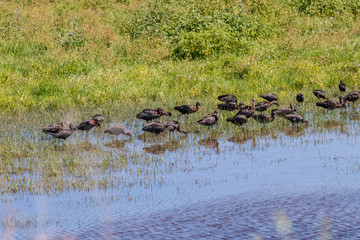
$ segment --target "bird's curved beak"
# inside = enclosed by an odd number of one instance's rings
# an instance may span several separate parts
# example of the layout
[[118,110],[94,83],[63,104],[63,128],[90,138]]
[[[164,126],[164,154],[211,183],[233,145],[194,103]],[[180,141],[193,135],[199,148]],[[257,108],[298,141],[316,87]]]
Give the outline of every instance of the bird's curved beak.
[[296,109],[300,109],[299,108],[295,103],[294,106]]

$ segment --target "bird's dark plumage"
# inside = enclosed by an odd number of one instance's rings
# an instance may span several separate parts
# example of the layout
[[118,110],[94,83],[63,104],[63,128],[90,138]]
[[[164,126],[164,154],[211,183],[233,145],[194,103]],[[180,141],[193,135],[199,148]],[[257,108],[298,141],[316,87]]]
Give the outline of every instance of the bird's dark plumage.
[[237,100],[237,99],[234,95],[230,94],[224,94],[226,95],[222,95],[218,97],[218,101],[219,100],[223,102],[235,102],[236,104]]
[[297,94],[296,99],[296,100],[300,103],[304,102],[304,95],[300,93],[301,94]]
[[237,115],[233,116],[235,117],[231,117],[227,118],[227,121],[232,123],[236,125],[240,125],[240,126],[248,122],[248,118],[244,115],[240,115],[241,114]]
[[144,131],[151,132],[157,134],[158,134],[170,131],[170,132],[173,131],[177,130],[178,131],[186,134],[188,132],[184,130],[180,130],[180,124],[176,121],[164,122],[154,121],[146,124],[145,125],[142,130]]
[[224,102],[226,103],[218,104],[218,109],[223,110],[233,111],[234,110],[239,109],[245,104],[243,103],[242,102],[238,104],[235,102]]
[[200,106],[202,107],[202,106],[198,101],[196,104],[196,107],[190,106],[192,105],[187,105],[177,106],[176,105],[175,110],[179,111],[182,114],[189,114],[194,113],[198,111]]
[[341,94],[346,91],[346,84],[342,82],[344,81],[341,80],[338,86],[341,93]]
[[263,101],[258,103],[255,106],[255,110],[261,112],[265,111],[273,105],[275,105],[279,106],[278,102],[276,101],[269,102]]
[[158,118],[164,115],[170,116],[172,115],[171,112],[168,112],[166,111],[162,108],[159,108],[155,109],[146,109],[144,110],[140,113],[136,115],[136,118],[141,119],[148,121],[150,121],[154,119]]
[[304,119],[305,118],[301,115],[297,113],[293,114],[289,114],[285,116],[285,118],[293,123],[298,123],[302,122],[307,123],[308,121]]
[[271,116],[270,116],[263,114],[253,115],[253,118],[257,121],[264,124],[264,123],[268,123],[274,121],[275,118],[273,113],[272,112]]
[[61,131],[65,129],[65,121],[63,121],[59,124],[51,124],[42,128],[42,132],[46,133],[47,134],[53,135],[60,132]]
[[339,98],[340,102],[339,103],[332,100],[328,100],[321,102],[316,103],[316,107],[317,106],[324,108],[328,110],[332,110],[337,108],[346,107],[346,102],[344,102],[344,97],[340,96]]
[[259,96],[265,99],[270,102],[275,101],[279,100],[278,99],[278,96],[276,94],[270,93],[264,93],[266,94],[261,94],[263,95]]
[[61,139],[65,140],[66,139],[72,135],[76,129],[76,128],[72,123],[69,125],[69,129],[65,129],[61,131],[54,135],[55,138]]
[[277,109],[273,109],[271,112],[271,114],[275,116],[275,115],[278,116],[284,116],[288,114],[290,114],[296,111],[295,106],[296,106],[293,102],[292,104],[291,102],[290,107],[285,107]]
[[344,100],[351,102],[353,102],[353,105],[358,99],[359,101],[360,96],[360,92],[358,91],[353,91],[344,96]]
[[219,118],[219,111],[218,109],[216,110],[212,113],[208,115],[197,121],[198,124],[202,125],[211,126],[216,124]]
[[323,99],[327,100],[327,98],[325,96],[325,92],[322,90],[313,90],[313,94],[320,100]]
[[97,120],[91,119],[90,120],[86,120],[82,122],[78,125],[75,127],[79,130],[84,131],[90,131],[93,127],[98,126],[100,126],[100,124]]
[[255,104],[256,100],[254,97],[251,101],[251,105],[249,106],[245,106],[240,109],[238,113],[235,114],[237,115],[244,115],[248,118],[249,118],[254,114],[255,110]]

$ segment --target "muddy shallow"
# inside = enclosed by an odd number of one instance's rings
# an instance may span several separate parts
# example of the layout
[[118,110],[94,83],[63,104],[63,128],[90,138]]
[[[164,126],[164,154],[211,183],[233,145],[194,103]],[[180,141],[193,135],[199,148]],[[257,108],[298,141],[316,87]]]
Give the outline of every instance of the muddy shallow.
[[[13,136],[9,141],[29,141],[31,146],[28,154],[23,157],[24,149],[15,155],[10,152],[6,162],[17,161],[16,165],[6,168],[13,170],[8,177],[2,172],[1,219],[2,240],[5,236],[11,239],[37,239],[45,236],[49,239],[61,239],[67,237],[78,239],[142,239],[149,238],[158,239],[193,238],[212,239],[228,238],[243,239],[355,239],[359,237],[360,218],[357,213],[360,201],[359,181],[360,163],[360,149],[358,144],[359,124],[350,114],[320,125],[312,123],[308,126],[290,127],[285,123],[279,128],[265,127],[256,129],[216,127],[211,131],[205,128],[200,132],[196,129],[186,136],[179,133],[160,136],[143,135],[138,129],[141,123],[135,122],[124,123],[136,134],[133,141],[124,136],[117,139],[102,135],[100,130],[96,130],[87,140],[83,133],[77,133],[65,144],[53,143],[51,139],[41,134],[36,126],[19,132],[16,128],[7,132]],[[52,173],[45,177],[48,168]],[[27,183],[25,188],[22,180]]]

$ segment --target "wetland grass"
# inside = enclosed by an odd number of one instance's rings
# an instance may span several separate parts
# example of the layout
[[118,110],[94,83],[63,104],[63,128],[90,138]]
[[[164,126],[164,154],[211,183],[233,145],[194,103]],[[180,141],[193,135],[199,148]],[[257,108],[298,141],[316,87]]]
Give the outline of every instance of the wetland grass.
[[[74,108],[88,108],[101,107],[106,115],[107,106],[145,106],[149,108],[163,107],[168,110],[178,105],[191,104],[196,100],[200,102],[211,101],[211,97],[229,93],[239,96],[242,101],[266,92],[275,92],[281,100],[295,92],[310,92],[314,89],[336,89],[340,79],[346,83],[349,90],[359,88],[359,40],[357,36],[360,26],[357,20],[359,8],[355,1],[342,1],[333,5],[324,0],[318,5],[312,2],[275,0],[255,2],[251,1],[218,1],[217,4],[203,0],[199,1],[139,1],[135,0],[90,4],[83,0],[78,2],[50,3],[46,1],[21,3],[14,1],[0,3],[1,8],[0,33],[2,37],[0,41],[0,110],[9,113],[32,111],[37,112],[57,111]],[[306,94],[305,99],[311,97]]]
[[[147,185],[156,184],[160,180],[156,177],[169,170],[164,166],[170,166],[168,162],[176,163],[190,147],[197,151],[201,146],[221,154],[221,146],[218,141],[227,141],[242,145],[249,142],[255,147],[258,139],[270,139],[275,141],[283,135],[291,137],[300,137],[305,135],[307,131],[321,132],[326,131],[339,131],[344,134],[351,130],[351,124],[358,122],[351,117],[353,109],[337,109],[332,112],[332,119],[327,119],[322,109],[314,109],[315,101],[308,100],[299,111],[309,120],[310,125],[293,126],[284,118],[278,117],[272,122],[264,126],[251,118],[242,126],[236,126],[228,123],[224,120],[233,113],[221,110],[219,123],[211,129],[205,129],[195,123],[199,117],[197,113],[190,115],[186,118],[180,117],[173,117],[165,120],[178,120],[183,127],[189,130],[190,134],[186,135],[179,133],[167,133],[156,135],[142,132],[141,128],[145,123],[134,118],[134,111],[130,107],[126,110],[109,109],[104,124],[99,128],[90,133],[90,138],[86,139],[84,135],[76,131],[66,144],[60,144],[53,141],[52,137],[41,132],[41,128],[45,123],[61,120],[79,122],[88,116],[93,115],[100,110],[92,110],[81,112],[74,109],[68,112],[46,112],[47,119],[34,113],[30,114],[18,114],[10,116],[1,116],[2,130],[0,149],[1,162],[0,167],[1,177],[0,192],[25,192],[40,193],[60,192],[70,190],[85,190],[124,186],[130,186],[140,182]],[[134,133],[134,139],[127,139],[123,138],[115,140],[103,134],[103,129],[111,125],[119,123]],[[209,102],[205,107],[210,109],[217,105]],[[288,105],[288,102],[280,100],[282,105]],[[174,160],[167,158],[173,153]],[[187,157],[181,161],[188,161]]]

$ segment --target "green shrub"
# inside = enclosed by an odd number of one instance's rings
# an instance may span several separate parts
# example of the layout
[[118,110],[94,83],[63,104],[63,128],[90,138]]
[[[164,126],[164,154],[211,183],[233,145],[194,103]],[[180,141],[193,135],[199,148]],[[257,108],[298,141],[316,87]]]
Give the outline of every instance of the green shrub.
[[191,1],[186,5],[181,5],[185,2],[159,4],[151,2],[148,6],[134,12],[134,17],[129,23],[129,33],[132,38],[137,38],[155,36],[167,40],[172,44],[174,50],[173,54],[179,57],[201,58],[214,53],[235,49],[239,47],[243,49],[242,42],[247,39],[255,39],[259,37],[266,37],[270,36],[273,30],[268,27],[265,21],[261,22],[255,17],[251,17],[246,13],[246,9],[240,3],[232,4],[223,4],[217,5],[212,2],[202,1]]
[[229,32],[224,29],[220,28],[215,28],[215,29],[199,31],[200,32],[182,32],[179,37],[174,50],[174,54],[178,57],[183,58],[191,58],[189,59],[203,58],[211,54],[238,50],[245,49],[245,44],[242,44],[240,39],[238,39]]

